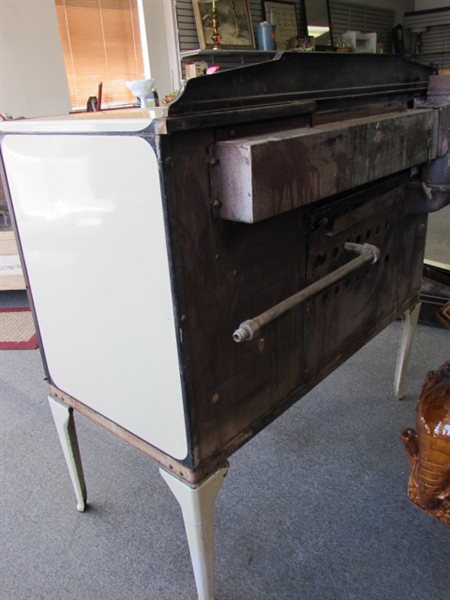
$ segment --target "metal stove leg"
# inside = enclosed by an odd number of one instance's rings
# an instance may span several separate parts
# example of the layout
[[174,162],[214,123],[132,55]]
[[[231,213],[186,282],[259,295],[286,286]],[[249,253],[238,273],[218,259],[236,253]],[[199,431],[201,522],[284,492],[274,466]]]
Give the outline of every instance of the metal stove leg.
[[399,400],[403,397],[403,385],[413,340],[420,311],[421,304],[420,302],[403,313],[402,318],[402,336],[399,350],[397,360],[394,388],[395,394]]
[[74,418],[72,409],[57,401],[53,397],[48,396],[50,406],[58,435],[61,444],[68,469],[77,500],[77,509],[80,513],[85,511],[87,494],[79,449],[76,433]]
[[169,472],[160,469],[161,474],[179,503],[182,510],[199,600],[214,600],[214,565],[215,561],[214,546],[214,506],[216,498],[225,477],[229,469],[229,464],[216,470],[209,478],[201,482],[198,486],[192,487]]

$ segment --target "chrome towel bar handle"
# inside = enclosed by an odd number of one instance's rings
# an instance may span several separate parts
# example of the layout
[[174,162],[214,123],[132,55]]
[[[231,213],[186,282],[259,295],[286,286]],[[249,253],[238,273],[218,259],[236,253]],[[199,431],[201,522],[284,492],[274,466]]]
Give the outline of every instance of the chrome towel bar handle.
[[360,244],[345,242],[344,249],[349,252],[358,253],[357,257],[329,274],[262,313],[256,317],[242,322],[239,327],[233,334],[233,340],[238,343],[252,340],[259,335],[262,328],[293,309],[305,301],[332,285],[336,283],[346,276],[362,267],[366,264],[377,262],[380,256],[380,251],[376,246],[369,244]]

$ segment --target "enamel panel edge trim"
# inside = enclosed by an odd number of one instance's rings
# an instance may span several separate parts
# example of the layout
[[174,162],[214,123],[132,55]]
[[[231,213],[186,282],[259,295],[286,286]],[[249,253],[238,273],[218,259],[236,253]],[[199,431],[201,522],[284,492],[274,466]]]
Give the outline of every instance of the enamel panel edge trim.
[[47,117],[28,119],[19,119],[0,121],[0,132],[11,133],[116,133],[138,132],[147,130],[153,121],[164,116],[165,109],[161,108],[147,109],[135,109],[131,108],[107,111],[89,112],[84,112]]

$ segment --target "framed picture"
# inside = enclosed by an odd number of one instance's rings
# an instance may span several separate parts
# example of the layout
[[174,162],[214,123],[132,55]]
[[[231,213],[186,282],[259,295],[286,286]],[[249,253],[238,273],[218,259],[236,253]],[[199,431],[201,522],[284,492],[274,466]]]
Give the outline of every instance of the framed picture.
[[291,38],[298,36],[298,31],[296,13],[296,5],[292,2],[284,2],[264,0],[265,17],[268,22],[275,25],[275,40],[276,50],[284,51],[288,49]]
[[255,49],[255,44],[254,35],[249,5],[249,0],[215,0],[215,3],[211,0],[192,0],[199,41],[201,49],[212,48],[214,44],[212,37],[213,33],[212,22],[212,12],[214,4],[218,20],[218,33],[220,37],[220,49]]

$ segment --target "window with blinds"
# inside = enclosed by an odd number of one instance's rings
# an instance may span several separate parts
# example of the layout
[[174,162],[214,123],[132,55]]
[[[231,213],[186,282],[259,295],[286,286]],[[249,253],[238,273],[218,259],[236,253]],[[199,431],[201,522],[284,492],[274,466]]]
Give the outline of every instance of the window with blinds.
[[72,108],[75,109],[86,108],[88,97],[97,96],[99,84],[102,81],[102,107],[110,107],[137,102],[136,98],[125,86],[126,80],[144,79],[144,69],[137,0],[55,0]]

